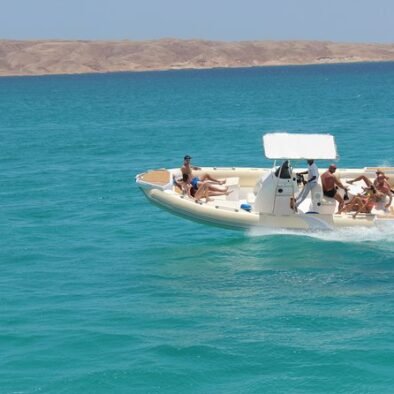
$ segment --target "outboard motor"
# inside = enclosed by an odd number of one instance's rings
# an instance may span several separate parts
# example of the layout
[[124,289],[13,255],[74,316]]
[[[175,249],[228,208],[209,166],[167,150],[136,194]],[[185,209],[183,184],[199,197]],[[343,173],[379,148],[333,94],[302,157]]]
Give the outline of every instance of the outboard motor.
[[294,193],[298,190],[296,177],[292,173],[292,169],[289,164],[289,160],[285,160],[277,170],[273,170],[262,179],[261,179],[257,185],[255,205],[254,208],[255,212],[279,215],[289,215],[293,213],[293,211],[290,206],[290,200],[294,195]]

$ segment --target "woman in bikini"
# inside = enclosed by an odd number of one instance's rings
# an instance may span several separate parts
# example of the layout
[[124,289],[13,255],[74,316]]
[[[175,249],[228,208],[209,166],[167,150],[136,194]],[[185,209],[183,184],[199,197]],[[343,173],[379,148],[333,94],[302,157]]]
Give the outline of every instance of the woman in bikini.
[[354,212],[353,217],[355,219],[358,213],[370,213],[376,204],[381,198],[383,194],[376,190],[375,186],[371,185],[371,186],[365,189],[365,195],[358,195],[352,198],[345,206],[340,212]]
[[[349,184],[353,184],[353,183],[361,180],[364,181],[369,188],[374,187],[379,194],[379,196],[376,202],[379,203],[382,208],[387,209],[391,206],[393,195],[388,179],[390,179],[380,170],[376,170],[376,178],[373,182],[364,175],[362,175],[354,179],[346,182]],[[388,197],[388,202],[386,201]]]
[[196,202],[200,202],[201,199],[205,198],[207,202],[212,200],[210,197],[225,195],[229,195],[232,191],[228,191],[227,187],[222,190],[211,190],[209,183],[202,183],[196,188],[189,182],[189,178],[187,174],[183,174],[182,181],[176,182],[183,192],[184,195],[188,195],[191,198],[195,199]]

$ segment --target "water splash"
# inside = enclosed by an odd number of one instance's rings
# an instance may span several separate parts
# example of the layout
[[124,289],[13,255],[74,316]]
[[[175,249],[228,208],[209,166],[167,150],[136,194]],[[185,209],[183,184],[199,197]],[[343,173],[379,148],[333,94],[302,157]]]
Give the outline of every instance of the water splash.
[[378,225],[373,227],[353,227],[336,229],[332,231],[313,230],[313,231],[264,228],[255,228],[248,231],[248,236],[253,237],[259,237],[281,235],[304,237],[308,237],[321,240],[322,241],[348,243],[384,243],[388,247],[394,251],[394,222],[383,222]]

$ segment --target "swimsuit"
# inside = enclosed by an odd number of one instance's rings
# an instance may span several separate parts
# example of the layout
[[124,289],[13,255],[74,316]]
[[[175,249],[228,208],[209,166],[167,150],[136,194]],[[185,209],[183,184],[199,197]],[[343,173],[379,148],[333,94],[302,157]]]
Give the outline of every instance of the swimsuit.
[[328,197],[333,198],[337,192],[337,191],[335,188],[327,191],[323,191],[323,194]]
[[366,203],[365,207],[363,208],[369,212],[371,211],[375,204],[375,202],[369,198],[367,197],[363,198],[362,200],[364,204]]
[[191,180],[191,184],[193,188],[193,189],[197,190],[198,188],[198,182],[201,180],[197,177],[195,177]]
[[369,211],[371,211],[373,209],[374,205],[375,205],[373,201],[369,201],[371,202],[368,202],[365,208]]

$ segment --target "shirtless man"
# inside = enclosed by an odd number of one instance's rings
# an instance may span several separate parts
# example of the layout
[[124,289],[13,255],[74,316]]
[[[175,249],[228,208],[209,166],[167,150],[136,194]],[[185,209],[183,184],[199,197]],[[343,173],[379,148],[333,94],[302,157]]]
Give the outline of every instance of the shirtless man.
[[221,181],[212,177],[209,174],[205,173],[202,174],[198,177],[193,176],[192,170],[201,170],[201,167],[192,166],[190,162],[191,158],[188,154],[184,158],[184,162],[181,168],[182,175],[187,175],[190,183],[192,185],[193,189],[197,190],[203,183],[207,182],[210,190],[220,192],[227,191],[227,188],[223,189],[216,186],[214,184],[220,185],[224,185],[226,181]]
[[342,197],[338,192],[336,186],[341,188],[346,191],[348,190],[335,176],[334,174],[337,168],[335,164],[331,164],[328,169],[321,177],[323,192],[324,196],[328,197],[333,198],[339,203],[338,208],[338,215],[342,210],[344,205],[344,201]]
[[373,183],[364,175],[362,175],[354,179],[346,182],[349,184],[351,184],[358,181],[363,180],[368,187],[374,186],[380,193],[380,203],[385,202],[386,195],[389,199],[388,203],[384,206],[386,209],[389,208],[392,202],[393,196],[391,191],[390,186],[385,175],[382,171],[378,170],[376,173],[376,178]]

